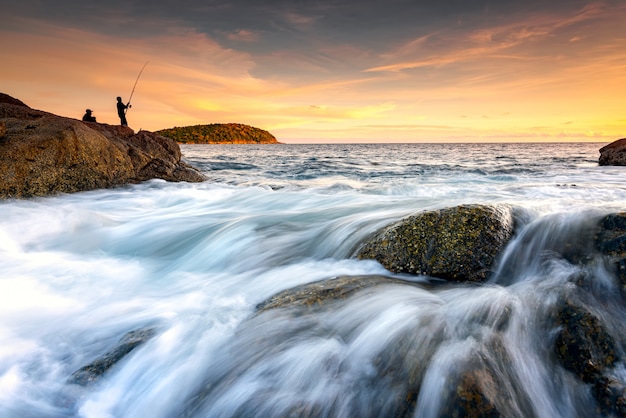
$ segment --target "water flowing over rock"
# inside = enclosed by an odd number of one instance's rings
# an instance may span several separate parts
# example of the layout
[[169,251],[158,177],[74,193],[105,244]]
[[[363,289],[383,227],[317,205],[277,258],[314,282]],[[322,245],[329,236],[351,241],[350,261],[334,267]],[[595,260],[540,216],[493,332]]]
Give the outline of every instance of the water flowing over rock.
[[89,364],[74,372],[69,380],[69,383],[85,386],[93,384],[112,367],[136,348],[154,337],[156,333],[155,329],[151,328],[145,328],[129,332],[122,337],[116,346]]
[[603,254],[609,257],[609,260],[613,265],[622,284],[624,290],[626,287],[626,212],[610,214],[602,218],[598,224],[598,229],[594,239],[597,249]]
[[464,205],[456,207],[422,213],[407,218],[387,228],[362,246],[356,256],[361,259],[376,259],[386,268],[395,273],[423,274],[448,280],[480,282],[485,281],[489,276],[495,260],[511,237],[514,229],[513,209],[507,206]]
[[[501,417],[500,410],[519,412],[519,417],[523,415],[508,395],[514,391],[509,382],[502,379],[510,363],[506,351],[498,336],[488,337],[484,345],[472,346],[470,355],[459,361],[457,371],[448,376],[441,396],[443,400],[439,416]],[[376,369],[377,379],[394,381],[392,386],[405,395],[385,400],[386,409],[377,411],[385,416],[412,417],[419,396],[425,371],[435,352],[435,346],[443,341],[444,332],[439,330],[429,336],[429,343],[414,347],[415,338],[403,332],[391,342],[385,342],[385,348],[377,359]],[[294,318],[328,309],[334,303],[350,303],[348,299],[361,293],[371,294],[379,288],[396,285],[422,289],[445,289],[447,286],[434,286],[426,282],[412,282],[388,276],[342,276],[289,289],[273,296],[257,306],[254,322],[258,316],[273,310],[286,309]],[[494,316],[496,320],[490,324],[497,330],[506,330],[510,310],[506,308]],[[415,332],[419,334],[419,327],[416,323]],[[523,398],[523,394],[518,394],[518,398]]]
[[600,154],[599,161],[599,165],[604,166],[608,165],[619,166],[626,166],[626,137],[613,142],[603,147],[599,150]]
[[25,198],[106,188],[158,178],[170,181],[200,182],[206,180],[201,173],[181,160],[180,149],[174,141],[147,131],[133,132],[131,128],[76,120],[33,109],[7,95],[0,95],[0,123],[4,128],[4,134],[0,136],[0,198]]
[[[566,294],[555,308],[555,324],[558,330],[554,347],[557,358],[564,368],[568,370],[584,383],[592,386],[591,392],[603,413],[609,416],[626,417],[626,388],[624,376],[619,370],[623,368],[623,360],[619,344],[615,337],[609,333],[609,329],[614,329],[610,322],[589,310],[580,298],[571,294]],[[576,288],[573,293],[585,297],[589,296],[583,288]]]
[[375,275],[367,276],[343,276],[312,283],[285,290],[258,304],[256,308],[259,313],[269,310],[283,307],[296,308],[303,310],[308,310],[317,308],[329,303],[346,299],[355,293],[366,288],[370,289],[381,285],[390,284],[398,284],[428,286],[425,282],[417,284],[394,278],[389,276]]
[[[601,260],[623,257],[625,214],[582,217],[574,227],[558,218],[547,218],[522,228],[532,236],[523,233],[510,243],[519,263],[531,265],[530,272],[541,280],[533,283],[527,276],[507,281],[507,288],[497,284],[502,275],[482,286],[466,286],[455,283],[428,282],[426,277],[409,281],[392,276],[342,276],[294,287],[278,293],[258,304],[255,314],[240,326],[235,338],[222,348],[225,358],[218,362],[223,368],[211,371],[210,382],[229,381],[229,387],[207,385],[197,393],[186,416],[209,414],[245,415],[258,410],[268,414],[318,416],[357,416],[504,417],[556,416],[564,410],[577,411],[577,416],[626,417],[626,391],[623,354],[625,328],[621,320],[626,308],[614,277],[602,277],[612,269]],[[252,382],[256,385],[233,410],[229,400]],[[327,399],[318,389],[332,386],[334,395]],[[555,263],[536,260],[538,254],[550,254]],[[431,233],[436,234],[440,224],[431,221]],[[549,405],[562,395],[562,406]],[[275,382],[270,376],[283,376],[287,381]],[[307,363],[307,349],[317,360]],[[336,392],[345,390],[345,404]],[[291,402],[277,402],[286,396]]]
[[587,383],[592,383],[599,379],[606,370],[614,366],[617,358],[615,341],[607,332],[599,318],[583,307],[575,305],[570,301],[566,301],[558,308],[556,322],[560,329],[555,343],[557,355],[564,366],[575,374],[583,381]]

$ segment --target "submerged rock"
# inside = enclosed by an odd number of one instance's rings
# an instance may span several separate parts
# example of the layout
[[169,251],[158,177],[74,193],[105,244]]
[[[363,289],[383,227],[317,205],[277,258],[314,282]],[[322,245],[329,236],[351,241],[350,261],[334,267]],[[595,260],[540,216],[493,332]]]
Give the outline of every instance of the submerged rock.
[[608,165],[621,166],[626,166],[626,137],[613,142],[603,147],[599,150],[600,154],[599,161],[599,165],[604,166]]
[[573,300],[565,299],[557,309],[556,318],[556,324],[559,328],[555,343],[555,349],[557,358],[563,367],[571,372],[583,382],[591,385],[591,392],[604,416],[611,416],[626,417],[626,386],[623,380],[617,377],[615,370],[623,366],[620,356],[619,344],[607,329],[607,325],[603,320],[588,309],[576,304]]
[[390,271],[397,273],[423,274],[448,280],[461,281],[482,282],[488,278],[496,259],[513,234],[514,224],[512,208],[508,206],[462,205],[461,206],[426,212],[406,218],[387,228],[365,243],[357,252],[357,257],[361,259],[375,259]]
[[617,360],[616,343],[603,326],[602,322],[599,318],[583,307],[575,305],[571,301],[567,301],[557,310],[556,323],[560,328],[555,343],[557,357],[565,368],[573,372],[583,381],[587,383],[593,383],[609,369],[615,366]]
[[0,198],[25,198],[106,188],[158,178],[170,181],[200,182],[206,180],[201,173],[181,160],[180,150],[175,141],[147,131],[133,132],[131,128],[82,121],[58,116],[30,108],[16,99],[0,94],[0,122],[5,128],[4,135],[0,136]]
[[123,336],[115,347],[89,364],[74,372],[68,382],[74,384],[85,386],[93,384],[105,373],[113,366],[121,360],[128,354],[136,348],[151,339],[156,333],[155,329],[151,328],[146,328],[129,332]]
[[522,396],[511,397],[513,390],[508,382],[503,378],[509,374],[508,365],[502,366],[509,361],[505,348],[495,339],[487,346],[483,347],[484,352],[478,352],[465,364],[460,366],[461,372],[448,378],[443,403],[438,415],[440,417],[464,417],[473,418],[486,417],[495,418],[509,416],[525,416],[519,412],[521,408],[516,404]]
[[626,417],[626,385],[614,378],[610,377],[602,377],[598,379],[593,387],[592,392],[594,396],[598,401],[601,410],[604,414],[609,416]]
[[[362,311],[361,307],[369,297],[385,291],[397,294],[407,288],[422,296],[421,284],[378,275],[366,276],[344,276],[299,286],[277,294],[258,305],[255,314],[239,326],[233,338],[219,352],[218,367],[211,368],[206,384],[194,395],[181,416],[307,416],[412,417],[428,360],[441,340],[441,328],[427,335],[419,332],[426,320],[413,322],[402,320],[403,315],[393,317],[401,323],[394,332],[375,344],[369,344],[362,339],[363,333],[378,332],[380,326],[371,323],[386,320],[377,316],[390,308],[384,300],[378,300],[378,308],[383,312],[373,315]],[[233,399],[230,388],[248,386],[244,393],[235,395],[239,399]],[[294,358],[303,355],[297,366],[291,362]],[[304,377],[301,373],[300,365],[309,371]],[[341,391],[345,396],[336,396],[333,391]],[[209,382],[230,382],[228,386]],[[250,381],[255,379],[255,384],[247,386]],[[363,391],[361,397],[355,391]],[[291,396],[282,398],[288,392]],[[353,320],[345,321],[353,315]]]
[[608,256],[616,271],[623,288],[626,287],[626,213],[622,212],[608,215],[602,218],[598,224],[598,230],[594,238],[597,249],[603,254]]
[[[342,308],[354,303],[355,299],[366,298],[374,304],[375,296],[385,285],[406,286],[405,294],[411,287],[425,290],[414,294],[417,299],[431,291],[445,291],[451,287],[412,282],[386,276],[374,275],[369,276],[343,276],[295,287],[276,294],[258,305],[254,316],[239,329],[238,336],[242,337],[261,327],[263,337],[254,339],[255,356],[272,356],[279,348],[285,350],[285,345],[305,339],[312,334],[321,339],[337,339],[348,346],[367,325],[361,324],[362,318],[355,319],[348,331],[333,327],[315,319],[333,312],[333,319]],[[475,417],[528,416],[523,411],[531,411],[526,396],[513,388],[510,358],[499,334],[506,330],[511,310],[503,307],[499,315],[478,314],[469,321],[476,326],[476,334],[465,343],[460,344],[454,369],[447,370],[441,402],[433,404],[435,416],[444,417],[456,416]],[[397,317],[399,332],[380,342],[379,351],[369,360],[368,377],[356,384],[360,389],[372,384],[371,396],[381,399],[370,400],[372,408],[381,408],[376,411],[368,410],[368,414],[354,416],[384,416],[413,417],[418,403],[429,404],[429,387],[423,388],[426,370],[432,366],[433,356],[438,350],[445,350],[446,335],[449,331],[436,309],[439,303],[430,298],[433,309],[424,307],[430,313],[415,317],[415,322],[404,322],[410,315]],[[237,365],[231,372],[237,376],[240,372],[238,368],[251,357],[243,354],[233,362]],[[307,413],[314,405],[307,405],[293,413]],[[341,373],[350,370],[349,363],[352,359],[346,358]],[[236,342],[235,347],[246,347],[245,338]],[[380,318],[378,314],[369,318],[374,321]],[[347,308],[350,313],[357,308]]]
[[381,275],[365,275],[361,276],[341,276],[307,284],[288,289],[275,295],[260,303],[256,306],[257,314],[268,310],[287,307],[302,310],[308,310],[349,298],[357,292],[367,288],[373,288],[381,285],[392,284],[398,284],[424,286],[424,284],[419,284]]

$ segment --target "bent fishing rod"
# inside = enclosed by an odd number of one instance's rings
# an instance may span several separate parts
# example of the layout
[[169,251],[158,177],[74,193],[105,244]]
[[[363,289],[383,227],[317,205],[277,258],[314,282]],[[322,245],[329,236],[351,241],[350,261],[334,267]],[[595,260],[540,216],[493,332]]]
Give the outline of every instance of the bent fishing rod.
[[130,107],[131,100],[135,90],[137,84],[139,79],[141,76],[145,68],[149,62],[149,59],[143,66],[140,71],[136,79],[127,103],[127,107],[125,110],[126,113],[127,111]]

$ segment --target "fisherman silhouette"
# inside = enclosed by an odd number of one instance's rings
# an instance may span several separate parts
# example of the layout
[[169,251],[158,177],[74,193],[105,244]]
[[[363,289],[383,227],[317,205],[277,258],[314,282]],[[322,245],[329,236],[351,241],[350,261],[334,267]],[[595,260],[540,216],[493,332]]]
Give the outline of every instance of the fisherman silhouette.
[[117,96],[117,108],[118,116],[120,117],[121,125],[124,126],[128,126],[128,125],[125,114],[126,114],[127,109],[131,107],[130,103],[126,104],[123,103],[121,97]]
[[86,109],[85,113],[82,118],[82,121],[91,122],[96,122],[96,117],[92,115],[92,110],[90,109]]

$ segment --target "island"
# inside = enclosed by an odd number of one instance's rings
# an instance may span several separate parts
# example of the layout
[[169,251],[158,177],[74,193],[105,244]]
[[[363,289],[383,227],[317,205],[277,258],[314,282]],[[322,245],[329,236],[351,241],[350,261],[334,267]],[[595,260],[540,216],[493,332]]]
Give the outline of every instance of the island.
[[174,140],[181,144],[279,144],[276,138],[268,131],[247,125],[238,123],[212,123],[214,124],[199,125],[180,127],[175,127],[158,131],[155,133]]

